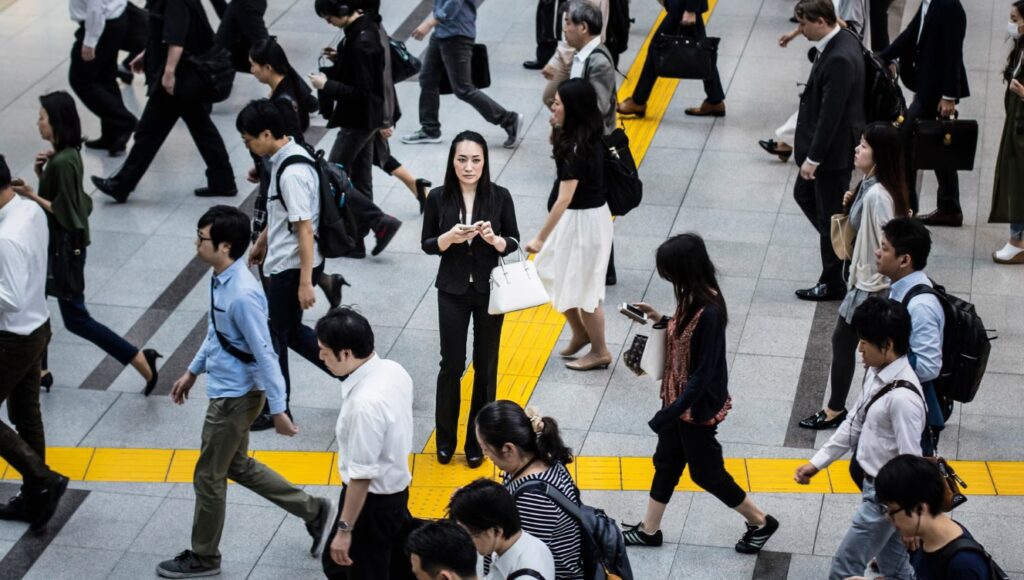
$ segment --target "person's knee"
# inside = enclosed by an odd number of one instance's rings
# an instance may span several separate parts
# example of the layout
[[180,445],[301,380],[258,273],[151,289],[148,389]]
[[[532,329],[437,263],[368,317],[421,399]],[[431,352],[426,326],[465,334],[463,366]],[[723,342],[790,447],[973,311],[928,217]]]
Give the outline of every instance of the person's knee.
[[78,314],[64,317],[64,325],[66,330],[78,336],[84,336],[89,326],[89,318]]
[[456,86],[453,88],[455,96],[460,100],[468,102],[472,100],[479,92],[477,88],[471,84]]

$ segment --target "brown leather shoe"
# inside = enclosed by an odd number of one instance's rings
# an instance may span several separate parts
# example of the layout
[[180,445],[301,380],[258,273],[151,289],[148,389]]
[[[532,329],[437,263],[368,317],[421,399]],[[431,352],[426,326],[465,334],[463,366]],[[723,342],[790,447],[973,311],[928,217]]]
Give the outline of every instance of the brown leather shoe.
[[619,114],[624,115],[640,117],[644,117],[646,113],[646,104],[637,104],[632,98],[628,98],[617,105],[616,109]]
[[945,211],[937,209],[930,213],[924,215],[920,218],[923,223],[928,226],[936,226],[961,227],[963,222],[963,217],[962,213],[958,211],[954,212]]
[[725,103],[724,102],[717,104],[710,104],[704,100],[700,106],[686,109],[685,114],[692,116],[705,116],[724,117],[726,113]]

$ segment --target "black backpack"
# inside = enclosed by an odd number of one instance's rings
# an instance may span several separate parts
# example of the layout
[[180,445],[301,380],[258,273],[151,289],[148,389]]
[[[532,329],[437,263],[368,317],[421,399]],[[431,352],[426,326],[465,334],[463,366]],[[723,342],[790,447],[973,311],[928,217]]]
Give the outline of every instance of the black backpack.
[[923,294],[932,294],[937,298],[944,312],[945,320],[943,331],[942,364],[939,377],[934,381],[937,394],[948,401],[968,403],[974,399],[986,369],[991,347],[990,338],[984,324],[976,312],[974,305],[946,292],[945,288],[937,284],[931,287],[925,284],[919,284],[908,291],[903,300],[903,305],[907,306],[913,297]]
[[628,49],[628,42],[631,25],[634,21],[630,16],[629,0],[609,0],[608,20],[605,32],[605,39],[604,44],[613,55],[620,55]]
[[[329,162],[326,158],[323,150],[313,151],[311,147],[302,145],[313,156],[313,160],[303,155],[292,155],[282,161],[275,175],[277,195],[270,197],[267,201],[278,200],[288,211],[284,200],[280,193],[281,172],[291,164],[301,163],[313,166],[318,176],[320,205],[319,224],[315,235],[320,252],[326,258],[346,257],[357,245],[356,224],[351,210],[346,203],[347,198],[354,188],[344,168],[339,164]],[[292,231],[290,222],[287,228]]]
[[864,103],[865,121],[868,123],[877,122],[896,123],[901,122],[901,117],[905,117],[907,108],[905,100],[897,78],[893,77],[889,69],[883,61],[870,50],[863,46],[860,36],[853,32],[848,31],[855,36],[860,44],[865,66]]
[[551,500],[562,510],[580,523],[584,569],[586,580],[605,580],[615,575],[622,580],[634,580],[622,533],[616,522],[601,509],[575,503],[559,490],[542,480],[532,480],[523,484],[514,491],[514,498],[528,491],[537,491]]
[[989,574],[988,578],[991,580],[1009,580],[1007,573],[1000,568],[981,544],[973,539],[967,537],[961,536],[941,549],[939,556],[941,560],[943,572],[948,569],[949,563],[956,554],[963,551],[972,551],[981,554],[987,562],[989,569]]
[[602,145],[604,150],[603,169],[604,188],[608,205],[612,215],[619,216],[625,215],[632,209],[640,205],[643,193],[642,182],[639,177],[636,164],[629,147],[629,138],[621,128],[617,128],[610,134],[602,137]]

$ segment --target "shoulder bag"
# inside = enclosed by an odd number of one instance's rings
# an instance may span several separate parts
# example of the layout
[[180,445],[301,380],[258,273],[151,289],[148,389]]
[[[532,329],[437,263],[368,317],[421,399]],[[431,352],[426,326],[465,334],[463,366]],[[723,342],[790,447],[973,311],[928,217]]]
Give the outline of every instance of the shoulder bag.
[[535,264],[527,259],[518,241],[514,240],[517,245],[517,252],[520,258],[518,262],[506,264],[504,258],[499,256],[499,264],[491,270],[490,281],[490,292],[488,308],[488,314],[497,315],[526,309],[549,303],[550,299],[536,271]]
[[833,251],[840,260],[847,261],[851,261],[854,246],[855,236],[856,233],[850,223],[849,216],[844,213],[840,213],[831,215],[830,226],[830,232]]
[[[473,44],[471,60],[471,81],[473,86],[478,89],[483,89],[488,88],[491,84],[491,76],[489,70],[489,63],[487,47],[482,44]],[[454,94],[454,88],[448,75],[446,68],[442,68],[442,77],[439,86],[439,93],[445,95]]]
[[717,63],[717,52],[720,39],[716,37],[707,37],[698,39],[691,36],[659,34],[652,40],[650,48],[658,76],[668,78],[705,80],[713,76]]
[[52,226],[50,236],[50,250],[48,258],[48,269],[45,289],[46,295],[59,299],[69,299],[84,294],[85,283],[84,278],[84,270],[85,260],[84,247],[81,242],[82,236],[76,231],[69,231],[59,226]]

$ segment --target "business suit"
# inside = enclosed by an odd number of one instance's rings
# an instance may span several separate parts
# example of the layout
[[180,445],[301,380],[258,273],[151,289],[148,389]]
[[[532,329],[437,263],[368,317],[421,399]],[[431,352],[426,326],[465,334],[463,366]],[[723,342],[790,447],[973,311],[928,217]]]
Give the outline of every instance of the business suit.
[[[900,131],[904,142],[908,189],[911,194],[911,208],[918,213],[918,194],[916,190],[916,171],[912,148],[916,120],[937,118],[939,101],[947,97],[957,102],[970,95],[963,58],[963,43],[966,32],[966,15],[959,0],[926,0],[908,26],[880,56],[886,62],[899,61],[901,77],[906,88],[916,92]],[[960,213],[958,176],[955,170],[935,170],[938,183],[937,201],[939,210]]]
[[264,21],[264,16],[267,9],[267,0],[232,0],[226,7],[224,12],[220,15],[221,21],[216,33],[216,43],[230,52],[233,65],[238,72],[249,73],[250,67],[248,55],[253,44],[260,40],[268,38],[269,34]]
[[[702,15],[708,11],[708,0],[664,0],[663,4],[667,13],[657,30],[656,35],[676,35],[681,33],[699,39],[707,37],[706,28]],[[653,53],[649,52],[631,99],[638,105],[646,104],[657,78]],[[724,92],[718,72],[716,68],[711,77],[703,81],[707,104],[716,105],[722,103],[725,98]],[[682,27],[681,22],[685,12],[696,13],[696,21],[693,27]]]
[[794,189],[794,199],[818,231],[822,269],[818,283],[827,284],[830,293],[841,293],[844,287],[842,279],[842,263],[832,249],[830,234],[830,216],[841,211],[843,194],[850,184],[854,151],[865,125],[863,100],[865,73],[860,41],[854,34],[840,29],[825,45],[815,60],[800,101],[796,132],[794,157],[799,167],[809,160],[818,164],[814,180],[798,177]]
[[424,253],[442,256],[435,285],[437,289],[441,355],[436,394],[436,438],[438,451],[453,454],[456,448],[460,400],[460,380],[466,368],[466,340],[471,317],[474,325],[473,349],[474,383],[465,442],[466,457],[481,457],[481,450],[475,435],[474,419],[483,405],[495,400],[498,354],[503,315],[490,315],[487,311],[490,293],[490,271],[498,265],[499,252],[478,235],[468,242],[451,245],[442,252],[437,239],[457,224],[489,221],[495,234],[504,237],[506,244],[503,256],[517,250],[519,234],[512,197],[507,189],[491,184],[489,198],[483,200],[478,189],[472,216],[465,216],[461,193],[446,192],[442,186],[431,191],[425,205],[421,243]]
[[605,135],[610,134],[616,128],[616,109],[617,99],[615,77],[616,70],[610,53],[602,43],[589,54],[583,64],[583,68],[581,77],[586,80],[594,87],[597,98],[598,107],[602,115]]

